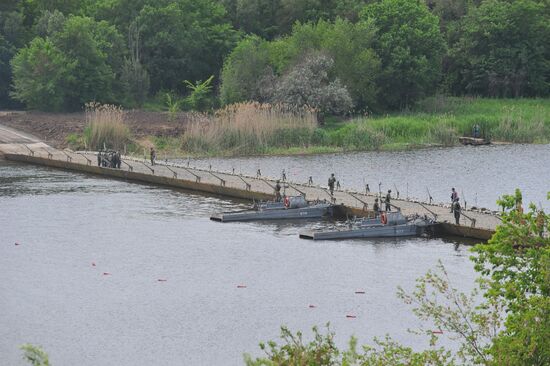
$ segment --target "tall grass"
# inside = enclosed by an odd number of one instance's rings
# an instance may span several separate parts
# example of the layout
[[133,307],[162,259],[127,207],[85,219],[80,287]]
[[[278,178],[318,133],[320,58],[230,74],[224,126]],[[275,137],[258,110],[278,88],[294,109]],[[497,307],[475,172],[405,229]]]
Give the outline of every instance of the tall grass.
[[[333,138],[331,142],[344,146],[349,145],[353,148],[360,149],[370,149],[378,147],[401,145],[413,146],[424,145],[434,145],[451,146],[457,144],[459,136],[470,136],[474,125],[480,125],[482,134],[494,141],[500,141],[518,143],[550,143],[550,100],[546,99],[489,99],[438,97],[433,97],[421,102],[415,110],[393,115],[380,117],[355,119],[331,132]],[[373,144],[370,137],[378,135],[383,136],[381,144]]]
[[96,103],[88,103],[86,106],[86,126],[84,132],[84,140],[88,148],[97,150],[105,148],[109,149],[122,150],[125,144],[129,142],[130,138],[130,132],[125,123],[125,113],[122,108],[112,105],[103,105]]
[[316,113],[312,110],[289,108],[283,105],[264,104],[249,102],[229,105],[210,116],[204,114],[198,115],[187,126],[182,142],[183,148],[189,151],[203,153],[229,152],[235,154],[263,153],[272,148],[308,146],[311,142],[317,123]]

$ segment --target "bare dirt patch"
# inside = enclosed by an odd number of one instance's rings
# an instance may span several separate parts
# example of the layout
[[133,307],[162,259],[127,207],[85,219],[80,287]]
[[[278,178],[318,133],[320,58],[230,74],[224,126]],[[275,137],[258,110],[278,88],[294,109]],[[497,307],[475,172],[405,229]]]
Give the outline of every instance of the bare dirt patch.
[[[82,134],[86,125],[85,112],[75,113],[18,112],[0,112],[0,124],[18,130],[29,133],[43,140],[52,146],[62,148],[67,147],[66,137],[70,134]],[[185,127],[192,117],[189,113],[179,113],[174,120],[170,120],[168,114],[163,112],[136,111],[127,111],[125,122],[128,126],[133,136],[136,140],[140,140],[148,136],[177,136],[184,132]]]

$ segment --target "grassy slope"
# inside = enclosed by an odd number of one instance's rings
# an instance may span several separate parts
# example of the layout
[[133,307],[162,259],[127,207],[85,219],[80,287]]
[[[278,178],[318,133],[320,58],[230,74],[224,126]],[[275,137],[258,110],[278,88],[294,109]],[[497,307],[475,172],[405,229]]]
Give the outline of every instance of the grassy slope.
[[449,146],[458,143],[458,136],[470,135],[473,124],[479,124],[483,132],[494,140],[510,142],[545,143],[550,142],[550,99],[515,99],[433,98],[429,98],[420,103],[413,111],[399,114],[367,118],[360,118],[335,125],[330,125],[325,128],[329,144],[351,149],[390,149],[432,145],[440,145]]

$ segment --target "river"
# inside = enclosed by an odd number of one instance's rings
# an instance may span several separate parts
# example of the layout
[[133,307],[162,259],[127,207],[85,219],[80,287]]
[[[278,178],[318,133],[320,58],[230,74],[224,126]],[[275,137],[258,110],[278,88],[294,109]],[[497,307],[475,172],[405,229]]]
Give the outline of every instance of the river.
[[[297,232],[318,223],[219,223],[208,220],[212,212],[244,207],[244,202],[81,174],[0,161],[0,353],[4,365],[24,365],[18,346],[24,343],[40,344],[49,353],[52,365],[241,365],[243,352],[261,355],[257,342],[277,339],[281,324],[310,335],[309,328],[330,322],[339,346],[345,346],[351,335],[357,336],[360,343],[371,343],[372,337],[389,334],[415,348],[425,347],[426,341],[405,331],[419,325],[411,310],[395,296],[397,285],[412,290],[416,278],[442,260],[456,286],[463,290],[472,289],[475,277],[466,243],[451,238],[383,240],[359,240],[316,242],[298,239]],[[424,162],[428,150],[414,153],[393,153],[402,163],[391,162],[388,153],[371,153],[306,157],[203,160],[195,163],[254,170],[259,166],[265,174],[275,175],[283,165],[291,177],[304,177],[312,162],[327,162],[327,168],[314,170],[320,180],[324,171],[336,170],[345,185],[362,185],[362,174],[353,175],[363,159],[368,168],[385,161],[393,179],[405,174],[406,159],[417,166],[438,166],[442,198],[449,184],[444,175],[449,172],[440,161],[450,158],[447,150],[436,150],[431,164]],[[497,175],[488,173],[501,170],[489,167],[482,176],[460,177],[464,187],[490,186],[494,195],[507,191],[522,164],[517,164]],[[548,166],[541,165],[523,180],[526,197],[541,198],[544,185],[531,180],[550,182]],[[424,177],[420,171],[417,177],[409,176],[411,187],[424,185]],[[534,151],[548,153],[548,146],[533,146]],[[528,172],[533,160],[527,160],[521,174]],[[449,149],[457,158],[465,154]],[[439,198],[439,191],[434,188],[431,194]],[[470,171],[483,171],[473,166]]]

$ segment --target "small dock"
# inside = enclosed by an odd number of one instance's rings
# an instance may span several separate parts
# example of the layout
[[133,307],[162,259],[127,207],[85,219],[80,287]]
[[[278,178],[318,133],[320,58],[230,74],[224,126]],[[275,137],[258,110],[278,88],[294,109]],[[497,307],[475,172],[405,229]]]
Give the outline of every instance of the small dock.
[[[121,168],[117,169],[98,166],[96,152],[79,152],[55,149],[42,142],[0,126],[0,154],[8,160],[92,174],[132,181],[185,189],[209,194],[249,200],[269,200],[274,198],[275,179],[237,174],[230,172],[198,169],[188,165],[179,165],[162,162],[152,165],[146,160],[123,156]],[[459,236],[483,240],[489,239],[500,222],[499,217],[492,211],[464,210],[460,225],[455,225],[453,216],[448,205],[427,203],[393,198],[392,205],[394,210],[400,209],[405,216],[414,214],[436,216],[439,223],[438,228],[442,234]],[[308,200],[327,200],[343,206],[346,215],[366,216],[373,215],[372,207],[377,196],[349,190],[335,190],[332,198],[326,187],[295,182],[285,182],[287,195],[305,194]]]

